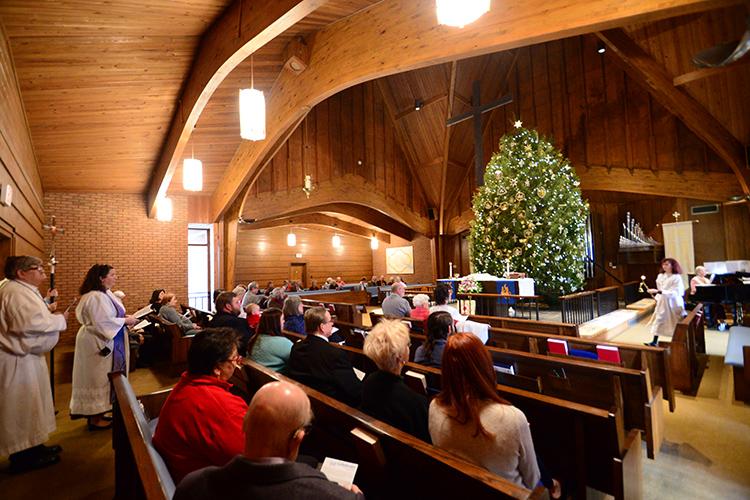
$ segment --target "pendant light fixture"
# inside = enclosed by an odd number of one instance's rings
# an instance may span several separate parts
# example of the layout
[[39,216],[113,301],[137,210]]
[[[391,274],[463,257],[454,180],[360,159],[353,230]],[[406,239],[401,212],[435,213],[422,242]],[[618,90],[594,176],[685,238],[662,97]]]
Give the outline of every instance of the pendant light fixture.
[[484,14],[490,10],[490,0],[436,0],[436,7],[438,23],[445,25],[462,28],[466,25],[472,23]]
[[374,235],[373,235],[370,240],[370,246],[372,250],[377,250],[379,247],[379,242],[376,236]]
[[173,216],[173,208],[172,201],[169,197],[164,196],[157,201],[157,209],[156,216],[157,220],[167,222],[171,221]]
[[240,125],[240,134],[242,139],[255,141],[264,140],[266,135],[265,118],[265,102],[263,92],[254,88],[254,78],[253,57],[251,54],[251,89],[241,89],[239,95]]
[[340,248],[341,246],[341,238],[338,234],[334,234],[331,241],[332,241],[332,246],[335,248]]
[[191,143],[191,158],[183,160],[183,188],[187,191],[202,191],[203,180],[202,177],[202,162],[199,160],[194,158],[194,147]]
[[287,246],[292,247],[296,246],[296,236],[295,234],[291,229],[287,236]]

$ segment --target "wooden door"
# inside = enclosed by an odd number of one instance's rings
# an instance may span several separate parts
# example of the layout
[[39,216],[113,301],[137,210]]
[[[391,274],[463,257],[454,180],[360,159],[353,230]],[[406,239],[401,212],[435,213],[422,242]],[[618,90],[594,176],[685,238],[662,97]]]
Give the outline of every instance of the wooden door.
[[0,229],[0,281],[5,277],[2,272],[5,266],[6,259],[13,254],[13,240],[10,234]]
[[303,287],[307,287],[307,278],[306,263],[291,263],[289,277],[290,281],[297,281],[301,283]]

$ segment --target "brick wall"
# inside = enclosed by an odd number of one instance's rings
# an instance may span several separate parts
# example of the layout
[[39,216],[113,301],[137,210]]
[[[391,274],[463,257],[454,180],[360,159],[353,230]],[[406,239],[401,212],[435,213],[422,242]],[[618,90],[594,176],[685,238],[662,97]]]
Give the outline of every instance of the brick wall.
[[[65,233],[56,237],[56,255],[59,263],[56,274],[56,285],[60,293],[61,308],[68,305],[77,292],[87,271],[94,263],[104,263],[114,266],[117,271],[118,281],[114,289],[124,291],[127,295],[124,301],[128,313],[132,313],[147,303],[153,289],[163,288],[176,293],[181,302],[187,303],[187,201],[185,197],[173,196],[174,213],[172,222],[163,222],[147,218],[144,197],[139,194],[104,194],[48,192],[44,197],[46,217],[56,215],[57,225],[65,229]],[[60,344],[74,344],[79,325],[72,314],[68,330],[61,335]],[[45,237],[45,251],[49,253],[50,239],[48,233]]]

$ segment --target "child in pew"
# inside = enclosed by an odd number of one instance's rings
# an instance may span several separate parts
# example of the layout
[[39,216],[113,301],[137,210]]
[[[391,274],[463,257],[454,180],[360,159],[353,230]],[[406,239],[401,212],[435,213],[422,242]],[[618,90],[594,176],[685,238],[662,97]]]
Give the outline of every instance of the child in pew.
[[495,374],[490,354],[478,338],[471,334],[458,333],[449,337],[443,354],[442,367],[442,392],[430,403],[429,416],[429,431],[434,445],[443,448],[517,484],[532,489],[540,482],[549,489],[551,498],[560,498],[562,493],[560,483],[547,474],[536,456],[528,422],[524,414],[499,396],[496,391]]
[[255,333],[256,330],[261,318],[260,307],[257,303],[250,303],[245,307],[245,311],[247,315],[246,318],[249,327],[252,333]]

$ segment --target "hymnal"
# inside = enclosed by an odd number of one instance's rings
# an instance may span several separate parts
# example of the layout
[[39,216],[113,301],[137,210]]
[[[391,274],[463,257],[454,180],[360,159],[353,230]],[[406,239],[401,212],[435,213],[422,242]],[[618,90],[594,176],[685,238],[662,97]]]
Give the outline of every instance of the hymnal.
[[515,369],[514,365],[510,364],[511,365],[495,364],[493,369],[497,372],[513,375],[515,375]]
[[567,341],[555,339],[547,339],[548,351],[551,353],[563,355],[569,355]]
[[404,373],[404,378],[411,378],[418,381],[422,386],[426,393],[427,385],[426,378],[424,374],[409,370]]
[[133,329],[131,330],[141,330],[147,326],[151,324],[151,322],[147,320],[143,320],[131,328]]
[[153,312],[151,305],[147,305],[140,309],[135,313],[132,315],[136,318],[139,319],[146,316],[151,313]]
[[332,458],[326,456],[320,470],[329,480],[337,483],[347,489],[351,488],[358,466],[358,464]]
[[599,360],[605,361],[613,363],[619,364],[621,363],[621,359],[618,347],[603,345],[597,345],[597,352]]

